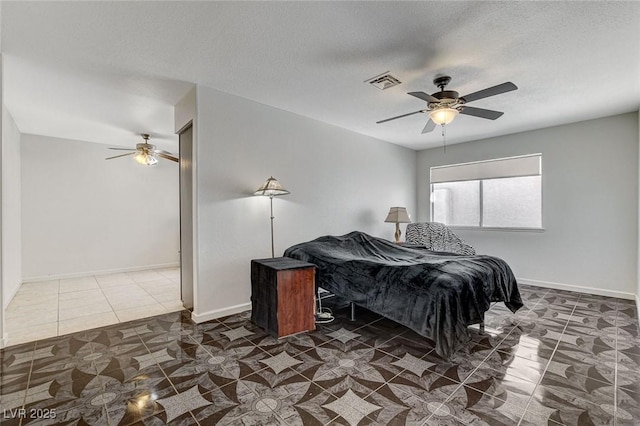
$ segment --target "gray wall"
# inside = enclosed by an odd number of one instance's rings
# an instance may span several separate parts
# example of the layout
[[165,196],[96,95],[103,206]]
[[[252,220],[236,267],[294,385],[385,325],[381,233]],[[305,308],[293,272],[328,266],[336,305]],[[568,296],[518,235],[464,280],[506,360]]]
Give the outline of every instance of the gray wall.
[[178,264],[179,226],[178,164],[162,160],[155,166],[141,166],[130,157],[105,161],[106,157],[124,152],[108,150],[106,145],[36,135],[24,134],[22,138],[22,201],[23,281],[31,280],[131,270]]
[[[2,212],[0,207],[0,348],[4,348],[4,327],[3,329],[5,305],[2,293],[4,290],[4,281],[3,277],[4,273],[4,264],[2,259],[4,250],[3,235]],[[0,105],[4,106],[3,89],[3,74],[2,55],[0,52],[0,101]],[[0,177],[4,167],[4,163],[2,151],[2,141],[0,138]],[[3,180],[0,178],[0,202],[4,193],[4,187]],[[1,135],[4,127],[1,118],[0,121],[0,135]]]
[[194,316],[197,321],[247,308],[250,298],[250,259],[270,257],[269,198],[251,195],[271,175],[278,179],[292,194],[274,199],[276,257],[291,245],[328,234],[338,235],[358,230],[393,240],[394,225],[383,222],[391,206],[406,206],[411,214],[415,214],[416,174],[415,151],[403,148],[314,120],[200,86],[197,95],[196,185],[197,189],[197,243],[198,263]]
[[481,230],[459,230],[459,234],[481,252],[502,257],[511,265],[516,275],[522,282],[632,298],[638,288],[637,273],[638,257],[638,112],[448,146],[445,155],[440,147],[418,152],[418,220],[429,221],[429,168],[435,166],[542,152],[543,172],[543,220],[544,232],[528,232]]

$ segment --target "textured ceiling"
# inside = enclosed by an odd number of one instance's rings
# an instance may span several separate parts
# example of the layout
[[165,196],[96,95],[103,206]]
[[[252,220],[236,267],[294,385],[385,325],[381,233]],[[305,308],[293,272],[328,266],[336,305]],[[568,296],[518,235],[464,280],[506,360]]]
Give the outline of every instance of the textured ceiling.
[[[427,117],[421,114],[379,125],[375,121],[424,108],[425,103],[406,94],[411,91],[436,92],[431,80],[439,73],[453,76],[448,89],[457,90],[462,95],[507,81],[514,82],[520,90],[474,102],[473,106],[506,112],[497,122],[461,115],[447,129],[447,143],[455,143],[638,110],[640,99],[640,2],[159,2],[1,2],[5,103],[22,132],[122,145],[139,142],[138,133],[150,132],[161,147],[175,149],[172,106],[196,83],[414,149],[438,146],[443,142],[439,131],[421,135]],[[382,92],[363,81],[388,70],[403,83]]]

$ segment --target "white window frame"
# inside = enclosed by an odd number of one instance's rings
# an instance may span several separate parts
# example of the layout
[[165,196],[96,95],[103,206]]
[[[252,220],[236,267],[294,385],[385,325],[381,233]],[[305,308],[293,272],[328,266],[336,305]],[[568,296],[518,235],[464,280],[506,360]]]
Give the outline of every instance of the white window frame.
[[[480,177],[461,179],[445,180],[441,180],[435,183],[455,182],[475,180],[479,181],[479,226],[459,225],[446,225],[450,228],[454,229],[515,231],[519,232],[523,231],[528,232],[544,232],[544,196],[543,192],[544,188],[542,177],[542,153],[533,153],[524,155],[492,159],[479,161],[430,167],[430,172],[429,184],[430,192],[429,203],[430,217],[432,221],[434,217],[434,191],[433,170],[443,169],[461,166],[470,166],[507,160],[523,159],[531,157],[539,157],[539,172],[537,173],[530,171],[520,174],[490,177]],[[491,227],[483,226],[483,181],[494,179],[499,179],[513,177],[538,176],[539,175],[541,179],[540,196],[541,194],[540,207],[540,227]]]

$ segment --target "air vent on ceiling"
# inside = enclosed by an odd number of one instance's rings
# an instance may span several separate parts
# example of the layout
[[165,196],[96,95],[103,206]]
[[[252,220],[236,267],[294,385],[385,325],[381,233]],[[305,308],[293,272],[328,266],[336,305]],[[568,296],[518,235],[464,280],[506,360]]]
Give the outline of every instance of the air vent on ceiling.
[[380,75],[374,77],[364,81],[370,84],[381,90],[384,90],[397,85],[401,84],[401,81],[387,72]]

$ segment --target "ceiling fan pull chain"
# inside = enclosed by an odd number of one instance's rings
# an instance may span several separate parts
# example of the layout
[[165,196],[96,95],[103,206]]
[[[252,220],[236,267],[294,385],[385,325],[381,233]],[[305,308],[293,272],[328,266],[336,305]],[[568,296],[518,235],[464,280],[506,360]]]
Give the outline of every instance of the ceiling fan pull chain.
[[443,123],[442,127],[443,145],[443,153],[446,154],[446,127]]

